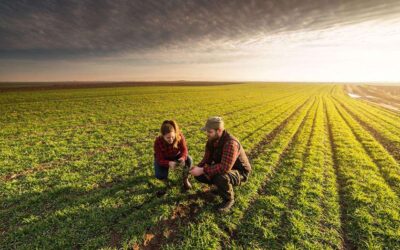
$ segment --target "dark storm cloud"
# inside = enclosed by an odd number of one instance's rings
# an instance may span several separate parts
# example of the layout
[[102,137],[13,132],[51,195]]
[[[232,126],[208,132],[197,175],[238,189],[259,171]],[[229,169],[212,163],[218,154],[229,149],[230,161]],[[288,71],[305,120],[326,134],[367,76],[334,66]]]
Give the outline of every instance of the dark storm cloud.
[[400,7],[397,1],[350,0],[346,1],[330,0],[307,0],[245,1],[241,0],[211,1],[155,1],[151,0],[141,1],[114,0],[76,1],[28,1],[8,0],[0,2],[0,58],[65,58],[84,57],[129,52],[138,52],[156,48],[195,43],[204,39],[211,40],[227,39],[225,40],[245,39],[254,35],[268,35],[287,31],[324,29],[374,19],[384,19],[399,12]]

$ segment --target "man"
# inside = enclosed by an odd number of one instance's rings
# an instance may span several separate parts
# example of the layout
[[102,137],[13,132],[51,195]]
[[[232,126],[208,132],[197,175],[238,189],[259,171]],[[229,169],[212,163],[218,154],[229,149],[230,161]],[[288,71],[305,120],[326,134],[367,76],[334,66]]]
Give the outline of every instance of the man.
[[206,144],[204,157],[200,163],[192,168],[189,172],[200,182],[209,184],[213,184],[217,187],[217,191],[224,201],[219,205],[218,210],[221,212],[228,212],[234,204],[234,195],[233,186],[237,186],[246,181],[251,171],[251,166],[243,148],[238,140],[227,132],[224,128],[224,120],[220,117],[210,117],[207,121],[205,126],[201,129],[207,133],[208,140]]

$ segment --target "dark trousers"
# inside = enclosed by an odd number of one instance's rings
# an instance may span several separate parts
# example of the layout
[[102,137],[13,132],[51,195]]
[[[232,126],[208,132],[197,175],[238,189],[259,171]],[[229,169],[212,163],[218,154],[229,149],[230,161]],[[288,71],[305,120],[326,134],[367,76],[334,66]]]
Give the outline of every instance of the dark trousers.
[[[155,159],[154,161],[154,166],[155,176],[156,178],[161,180],[166,179],[168,178],[169,168],[170,167],[164,167],[159,165]],[[185,165],[183,171],[183,175],[187,174],[188,170],[191,168],[192,164],[192,158],[188,155],[186,162],[185,160]],[[178,156],[176,160],[180,158]]]
[[243,177],[238,170],[231,170],[229,172],[222,174],[218,174],[214,175],[211,179],[209,179],[204,175],[196,176],[195,179],[200,182],[208,184],[212,184],[216,186],[221,197],[225,200],[232,200],[234,199],[234,195],[233,186],[238,186],[242,183]]

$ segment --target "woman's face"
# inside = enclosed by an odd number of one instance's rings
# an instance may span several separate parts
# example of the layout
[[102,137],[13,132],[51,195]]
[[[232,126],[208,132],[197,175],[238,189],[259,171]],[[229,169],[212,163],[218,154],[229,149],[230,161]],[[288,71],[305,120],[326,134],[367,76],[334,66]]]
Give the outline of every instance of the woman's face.
[[167,134],[163,135],[164,140],[168,143],[171,144],[174,142],[176,136],[174,131],[172,132],[171,132]]

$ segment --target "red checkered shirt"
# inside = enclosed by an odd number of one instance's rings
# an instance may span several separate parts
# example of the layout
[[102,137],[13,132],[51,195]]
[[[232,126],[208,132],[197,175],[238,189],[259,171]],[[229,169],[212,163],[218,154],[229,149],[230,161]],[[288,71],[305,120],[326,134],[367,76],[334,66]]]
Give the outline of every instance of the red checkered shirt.
[[[222,174],[227,172],[231,170],[239,154],[239,145],[237,141],[231,140],[232,141],[226,143],[223,147],[221,159],[221,162],[216,164],[210,165],[207,164],[211,157],[210,152],[206,146],[205,153],[202,160],[198,165],[200,167],[204,167],[204,172],[207,176],[211,177],[217,174]],[[216,148],[218,145],[218,141],[220,140],[216,140],[213,145]],[[216,150],[213,151],[216,152]]]
[[177,160],[186,160],[188,155],[188,151],[186,142],[185,138],[182,133],[180,134],[181,138],[177,148],[173,148],[173,144],[169,144],[164,140],[162,136],[158,136],[155,140],[154,145],[154,150],[156,162],[161,166],[165,167],[169,167],[169,161],[173,161],[177,159],[178,156],[180,158]]

